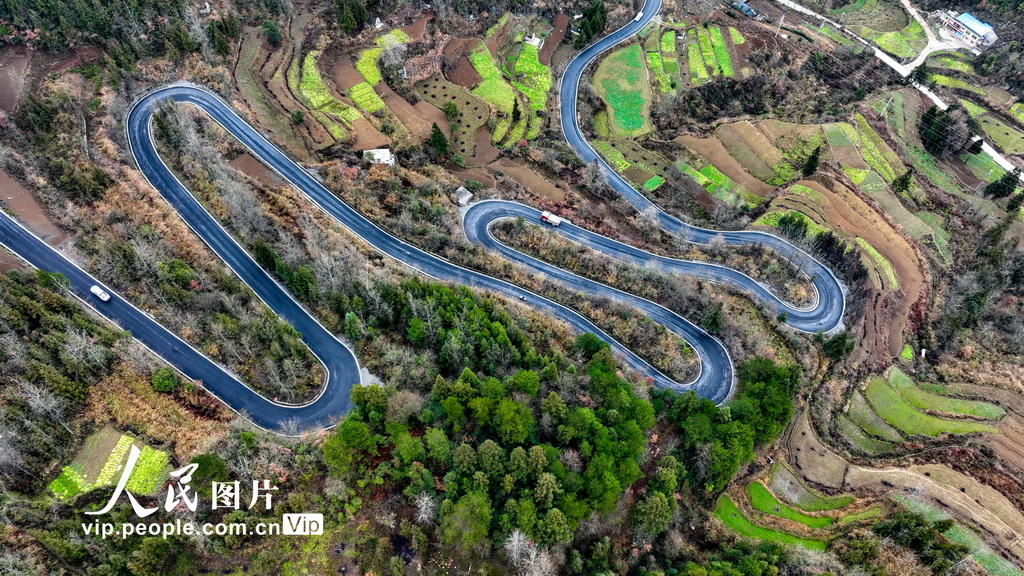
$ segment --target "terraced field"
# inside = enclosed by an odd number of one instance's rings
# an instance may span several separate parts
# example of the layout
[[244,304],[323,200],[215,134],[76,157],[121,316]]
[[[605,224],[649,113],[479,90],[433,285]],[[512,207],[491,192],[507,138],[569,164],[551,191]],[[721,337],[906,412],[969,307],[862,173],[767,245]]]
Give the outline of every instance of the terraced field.
[[593,77],[593,83],[598,93],[610,108],[609,123],[610,134],[614,138],[632,138],[646,133],[651,130],[649,115],[652,96],[642,50],[639,44],[633,43],[612,52],[601,61]]
[[763,513],[800,523],[812,529],[823,528],[832,525],[835,520],[826,516],[813,516],[805,514],[779,501],[762,483],[754,481],[747,486],[747,493],[751,506],[756,510]]
[[156,491],[169,471],[169,457],[166,451],[157,450],[111,428],[107,427],[89,436],[76,456],[49,485],[49,490],[61,499],[68,499],[95,488],[111,486],[120,479],[133,444],[140,449],[140,455],[126,485],[127,489],[135,495],[148,495]]
[[713,515],[727,527],[741,536],[753,539],[774,542],[794,546],[800,546],[812,550],[823,550],[827,547],[825,541],[803,538],[757,525],[747,519],[733,501],[727,495],[721,495]]

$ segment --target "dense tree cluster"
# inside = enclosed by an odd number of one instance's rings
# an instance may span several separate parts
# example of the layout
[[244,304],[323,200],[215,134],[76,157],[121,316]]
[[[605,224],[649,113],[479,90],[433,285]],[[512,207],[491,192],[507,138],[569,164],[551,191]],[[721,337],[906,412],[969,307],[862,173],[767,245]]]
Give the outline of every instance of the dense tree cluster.
[[941,110],[934,105],[923,113],[919,125],[919,136],[925,149],[934,155],[938,156],[948,153],[957,153],[966,148],[973,137],[978,131],[975,123],[961,106],[957,105],[950,106],[947,110]]
[[712,494],[724,489],[742,464],[751,458],[755,446],[767,443],[774,439],[788,422],[793,412],[793,395],[799,383],[800,369],[794,366],[779,366],[767,359],[757,358],[740,363],[737,373],[740,387],[733,402],[723,408],[690,392],[678,395],[663,391],[656,391],[653,403],[658,413],[663,414],[684,433],[676,455],[679,461],[688,464],[683,478],[696,493]]
[[89,385],[109,373],[115,355],[110,349],[125,337],[124,333],[101,325],[84,313],[82,308],[63,294],[64,278],[43,272],[32,274],[12,272],[0,278],[0,415],[0,475],[10,480],[10,485],[23,488],[41,479],[36,475],[47,472],[55,458],[62,458],[76,436],[67,423],[83,406]]
[[607,8],[602,0],[593,0],[590,4],[584,11],[582,17],[577,23],[577,28],[579,33],[574,40],[574,45],[577,49],[582,48],[588,44],[594,36],[602,32],[607,24]]
[[[352,393],[352,411],[323,446],[325,460],[333,474],[356,481],[359,486],[386,485],[401,492],[431,520],[435,506],[439,512],[438,540],[467,552],[483,553],[515,530],[542,546],[570,541],[578,523],[595,512],[611,512],[624,489],[641,476],[638,463],[646,442],[645,431],[653,425],[653,408],[619,377],[608,346],[592,335],[583,335],[577,347],[586,363],[578,374],[576,365],[552,358],[541,370],[520,370],[502,380],[466,369],[453,381],[438,376],[427,398],[381,386],[356,387]],[[678,465],[670,457],[659,462],[665,470],[657,475],[660,496],[650,496],[637,514],[642,529],[656,531],[667,523],[668,493],[674,492]],[[567,395],[566,382],[588,381],[587,396]]]

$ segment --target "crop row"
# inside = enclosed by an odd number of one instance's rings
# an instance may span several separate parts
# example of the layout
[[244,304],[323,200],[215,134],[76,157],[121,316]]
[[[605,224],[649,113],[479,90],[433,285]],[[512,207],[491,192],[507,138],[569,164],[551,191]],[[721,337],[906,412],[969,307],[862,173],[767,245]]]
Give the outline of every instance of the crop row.
[[363,82],[352,87],[349,92],[349,96],[358,108],[367,112],[374,112],[383,108],[385,104],[375,92],[369,83]]

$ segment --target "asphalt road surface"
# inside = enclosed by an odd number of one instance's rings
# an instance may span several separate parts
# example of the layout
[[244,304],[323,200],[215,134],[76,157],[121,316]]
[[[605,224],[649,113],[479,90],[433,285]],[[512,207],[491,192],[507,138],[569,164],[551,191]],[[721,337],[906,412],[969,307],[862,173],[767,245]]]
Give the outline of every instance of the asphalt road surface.
[[[621,360],[659,386],[693,391],[716,402],[724,401],[732,391],[734,380],[732,361],[722,344],[680,316],[652,302],[575,275],[496,243],[486,230],[497,219],[520,217],[539,225],[539,211],[511,202],[489,201],[476,204],[463,214],[467,237],[574,290],[636,307],[686,340],[699,356],[701,369],[694,382],[674,382],[575,311],[515,285],[456,265],[401,241],[353,210],[236,114],[220,97],[192,84],[175,84],[157,90],[140,99],[129,112],[126,128],[132,153],[145,177],[182,218],[269,307],[296,329],[327,370],[327,382],[318,397],[305,405],[286,405],[266,399],[109,289],[111,300],[103,303],[88,290],[99,282],[0,211],[0,242],[40,270],[62,273],[70,282],[69,290],[190,378],[201,381],[211,393],[261,427],[278,431],[299,431],[333,426],[347,409],[350,388],[360,380],[356,357],[263,269],[197,201],[159,158],[152,137],[152,115],[166,100],[198,106],[322,210],[375,249],[430,277],[502,294],[562,320],[580,332],[592,332],[607,341]],[[796,309],[780,301],[757,282],[733,270],[714,265],[657,257],[566,223],[557,229],[566,237],[623,260],[657,264],[666,273],[685,274],[729,285],[749,294],[773,311],[787,310],[793,327],[809,331],[828,330],[842,323],[843,297],[837,281],[826,268],[804,255],[806,269],[820,295],[814,308]],[[729,244],[761,242],[785,254],[803,254],[775,235],[746,232],[716,232],[690,227],[660,211],[660,220],[666,228],[699,243],[721,233]],[[578,79],[589,60],[638,30],[657,12],[660,0],[649,0],[640,19],[584,51],[571,63],[565,77]],[[605,166],[612,184],[640,210],[653,205]],[[573,121],[566,138],[588,161],[596,157]],[[575,114],[575,82],[563,81],[562,110]],[[572,88],[571,106],[566,101],[567,85]]]

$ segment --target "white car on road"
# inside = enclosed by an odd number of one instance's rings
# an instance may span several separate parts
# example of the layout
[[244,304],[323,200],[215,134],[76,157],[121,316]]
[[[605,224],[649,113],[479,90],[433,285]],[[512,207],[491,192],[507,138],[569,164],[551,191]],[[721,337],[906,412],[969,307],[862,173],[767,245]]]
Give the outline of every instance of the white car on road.
[[98,297],[102,301],[106,302],[110,300],[110,295],[99,286],[94,284],[90,289],[91,293]]

